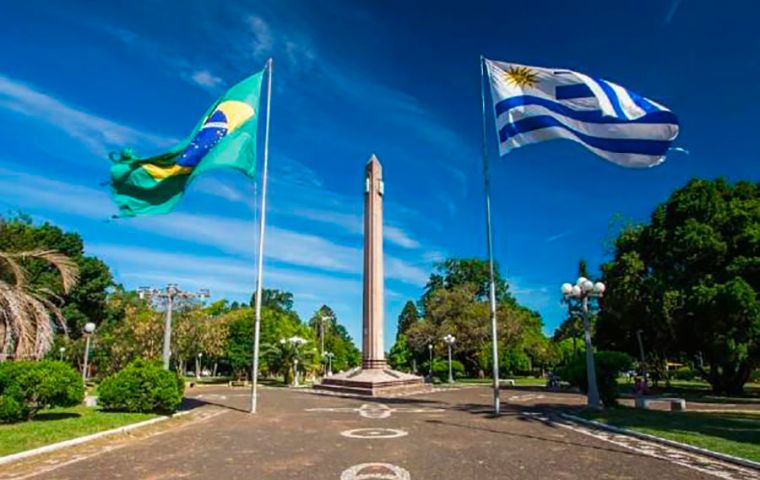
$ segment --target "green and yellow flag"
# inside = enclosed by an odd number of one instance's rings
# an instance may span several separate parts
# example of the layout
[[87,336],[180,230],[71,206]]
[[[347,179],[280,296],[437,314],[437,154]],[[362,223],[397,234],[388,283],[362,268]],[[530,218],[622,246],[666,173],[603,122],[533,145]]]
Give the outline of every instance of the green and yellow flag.
[[113,197],[122,217],[162,214],[170,212],[179,201],[186,188],[196,176],[208,170],[223,168],[235,168],[253,179],[256,165],[256,141],[262,81],[264,70],[249,77],[228,90],[206,113],[188,138],[169,152],[149,158],[139,158],[129,148],[111,157],[115,164],[111,168],[111,184]]

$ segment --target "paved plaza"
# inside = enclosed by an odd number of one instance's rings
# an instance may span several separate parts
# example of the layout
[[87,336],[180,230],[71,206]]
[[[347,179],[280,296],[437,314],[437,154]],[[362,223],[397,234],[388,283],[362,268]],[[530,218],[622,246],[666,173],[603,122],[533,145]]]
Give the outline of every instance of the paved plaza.
[[260,396],[260,415],[252,416],[244,411],[250,403],[246,390],[220,387],[190,389],[188,402],[195,407],[192,413],[153,430],[71,449],[6,467],[0,473],[0,478],[83,479],[299,479],[532,479],[751,479],[760,477],[754,472],[660,446],[557,421],[552,413],[555,406],[581,405],[583,398],[575,394],[550,393],[527,389],[503,390],[504,414],[496,419],[490,413],[490,390],[480,387],[436,391],[424,395],[379,399],[357,398],[316,393],[310,390],[263,389]]

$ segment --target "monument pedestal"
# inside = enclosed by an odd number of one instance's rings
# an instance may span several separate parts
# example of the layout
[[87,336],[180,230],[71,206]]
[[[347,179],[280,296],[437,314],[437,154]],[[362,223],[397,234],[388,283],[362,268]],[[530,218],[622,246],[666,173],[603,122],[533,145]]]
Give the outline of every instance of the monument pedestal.
[[337,392],[376,397],[399,394],[423,393],[432,390],[432,386],[425,383],[422,377],[396,371],[386,368],[355,368],[355,369],[325,378],[321,384],[313,386],[317,389]]

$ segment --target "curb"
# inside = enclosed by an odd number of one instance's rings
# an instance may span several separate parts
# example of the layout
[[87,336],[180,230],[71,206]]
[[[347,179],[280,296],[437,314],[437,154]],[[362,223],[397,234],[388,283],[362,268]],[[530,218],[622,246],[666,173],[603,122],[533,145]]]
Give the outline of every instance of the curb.
[[151,419],[96,433],[63,441],[24,451],[0,457],[0,465],[6,464],[34,456],[59,450],[65,448],[78,445],[109,436],[126,432],[143,427],[158,423],[188,414],[193,410],[185,410],[174,414],[170,416],[161,416]]
[[667,439],[649,434],[637,432],[627,429],[588,419],[565,413],[559,413],[561,418],[599,429],[630,436],[687,451],[693,453],[706,456],[737,465],[760,471],[760,463],[726,454]]

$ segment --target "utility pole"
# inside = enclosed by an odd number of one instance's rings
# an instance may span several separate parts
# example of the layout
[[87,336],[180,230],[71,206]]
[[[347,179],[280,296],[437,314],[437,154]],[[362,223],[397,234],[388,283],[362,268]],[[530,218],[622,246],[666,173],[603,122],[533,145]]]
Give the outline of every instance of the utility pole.
[[164,369],[169,370],[171,351],[172,315],[174,306],[174,301],[178,298],[183,299],[200,298],[202,299],[209,298],[210,294],[209,289],[201,289],[197,292],[187,292],[182,290],[175,284],[170,284],[163,290],[147,287],[139,287],[138,292],[139,298],[150,301],[157,299],[164,302],[165,308],[165,319],[163,345],[163,363]]

